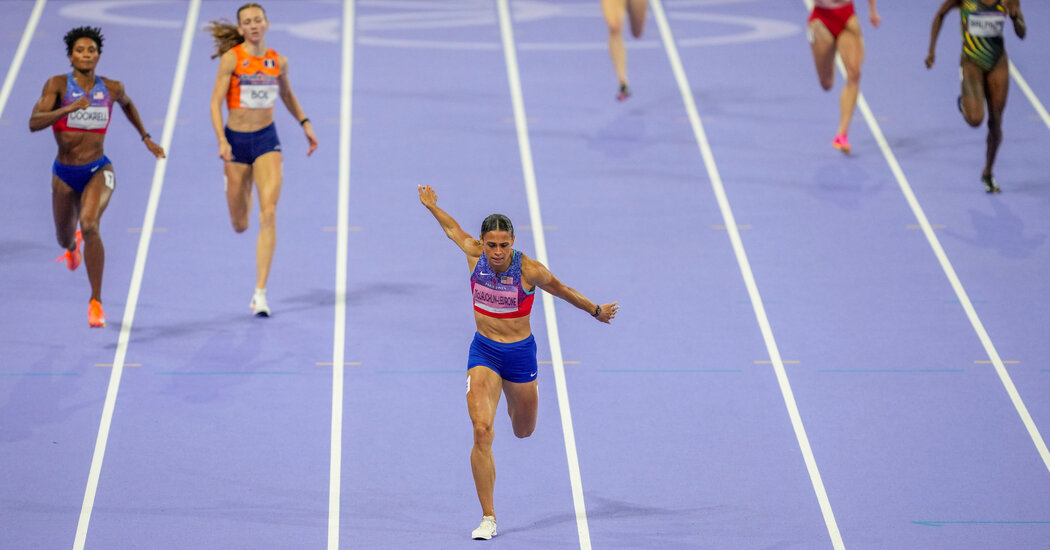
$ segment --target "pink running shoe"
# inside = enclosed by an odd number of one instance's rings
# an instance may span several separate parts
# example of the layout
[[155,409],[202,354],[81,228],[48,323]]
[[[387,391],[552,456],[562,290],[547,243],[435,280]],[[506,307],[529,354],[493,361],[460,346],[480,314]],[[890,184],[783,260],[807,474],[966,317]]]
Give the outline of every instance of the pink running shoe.
[[72,271],[76,270],[80,264],[82,256],[81,251],[82,240],[81,231],[78,230],[75,236],[76,248],[72,251],[67,250],[55,260],[57,262],[66,261],[68,269]]
[[847,155],[851,153],[851,147],[847,139],[846,134],[838,134],[832,142],[832,146]]

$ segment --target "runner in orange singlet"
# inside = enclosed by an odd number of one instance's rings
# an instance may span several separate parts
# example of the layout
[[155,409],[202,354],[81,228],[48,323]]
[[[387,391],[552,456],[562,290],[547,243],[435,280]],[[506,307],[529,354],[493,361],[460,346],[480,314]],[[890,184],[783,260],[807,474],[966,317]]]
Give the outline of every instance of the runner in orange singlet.
[[[222,56],[211,100],[211,117],[219,144],[218,153],[225,165],[226,195],[231,221],[236,232],[244,232],[249,226],[253,180],[258,193],[260,206],[260,229],[256,247],[257,259],[257,277],[255,291],[250,305],[256,316],[267,317],[271,314],[266,297],[266,287],[276,241],[275,211],[282,184],[282,154],[273,119],[273,107],[278,97],[301,125],[309,145],[307,155],[312,154],[319,144],[310,124],[292,90],[288,76],[288,60],[265,45],[265,35],[269,25],[263,7],[251,1],[237,9],[237,26],[212,20],[208,29],[215,39],[217,52],[213,57]],[[222,119],[222,104],[225,100],[230,115],[224,127]]]

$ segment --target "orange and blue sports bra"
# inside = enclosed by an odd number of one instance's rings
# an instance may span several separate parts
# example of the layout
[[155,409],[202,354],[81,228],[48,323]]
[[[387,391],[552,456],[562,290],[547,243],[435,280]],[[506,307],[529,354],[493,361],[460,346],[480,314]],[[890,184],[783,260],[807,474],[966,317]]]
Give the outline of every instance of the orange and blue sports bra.
[[62,101],[63,106],[70,104],[86,94],[90,100],[90,104],[87,108],[72,112],[62,117],[52,125],[53,132],[59,132],[75,131],[100,133],[105,134],[108,128],[113,103],[108,90],[101,77],[96,75],[94,85],[90,90],[86,91],[78,85],[71,71],[67,76],[67,85],[65,94]]
[[236,65],[230,83],[227,95],[227,108],[269,109],[273,107],[278,95],[278,79],[280,75],[279,56],[274,50],[268,49],[263,57],[254,57],[247,53],[243,43],[231,48],[236,56]]

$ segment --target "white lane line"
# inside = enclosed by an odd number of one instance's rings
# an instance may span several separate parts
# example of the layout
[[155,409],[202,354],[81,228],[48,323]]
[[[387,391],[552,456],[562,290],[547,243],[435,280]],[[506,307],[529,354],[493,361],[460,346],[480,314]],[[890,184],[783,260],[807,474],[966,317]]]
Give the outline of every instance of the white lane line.
[[[120,333],[89,473],[88,480],[73,546],[74,550],[82,550],[84,547],[102,466],[129,341],[148,254],[168,159],[157,159],[139,242]],[[169,155],[188,64],[199,13],[200,0],[191,0],[182,37],[179,55],[160,144]]]
[[[550,268],[546,249],[531,148],[528,131],[510,15],[507,0],[498,0],[499,20],[522,166],[537,260]],[[569,403],[567,387],[554,307],[554,299],[544,291],[542,297],[561,420],[580,545],[581,550],[591,550],[591,544],[583,494],[582,482]]]
[[1046,126],[1050,129],[1050,115],[1028,84],[1012,61],[1008,59],[1009,65],[1009,70],[1011,75],[1022,91],[1031,103],[1043,121]]
[[[859,93],[857,105],[863,115],[920,227],[944,272],[976,334],[995,369],[997,374],[1046,467],[1050,472],[1050,452],[1010,376],[965,290],[925,214],[913,192],[900,166],[882,132],[863,95]],[[840,60],[839,70],[845,72]]]
[[33,36],[47,0],[36,0],[13,59],[6,76],[3,85],[0,89],[0,117],[2,117],[5,107]]
[[794,397],[784,365],[741,239],[739,230],[733,214],[705,132],[662,5],[661,0],[651,0],[650,3],[676,80],[715,195],[758,323],[808,472],[834,549],[840,550],[845,548],[843,541]]
[[347,274],[349,219],[349,197],[353,76],[354,32],[355,13],[353,0],[344,0],[343,11],[340,116],[340,147],[338,176],[336,273],[335,290],[335,308],[333,350],[331,443],[328,529],[327,550],[336,550],[339,545],[341,475],[341,462],[345,352]]

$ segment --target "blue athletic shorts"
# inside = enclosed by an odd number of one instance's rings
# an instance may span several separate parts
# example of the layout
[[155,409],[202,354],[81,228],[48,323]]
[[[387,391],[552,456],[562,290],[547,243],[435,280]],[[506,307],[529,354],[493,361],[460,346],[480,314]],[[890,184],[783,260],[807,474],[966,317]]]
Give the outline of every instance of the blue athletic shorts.
[[57,160],[53,163],[53,173],[61,180],[78,193],[82,193],[84,189],[94,175],[104,166],[111,164],[111,161],[104,155],[97,160],[85,165],[67,165],[59,163]]
[[472,367],[482,366],[487,367],[499,374],[502,379],[512,382],[519,383],[531,382],[537,378],[537,371],[536,346],[534,338],[531,334],[525,339],[511,343],[503,343],[492,340],[476,333],[470,347],[467,367],[469,371]]
[[275,124],[272,123],[266,127],[254,132],[238,132],[225,127],[226,140],[230,143],[234,162],[252,165],[259,156],[275,151],[281,152],[281,146],[277,136]]

